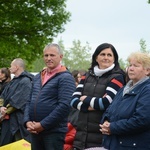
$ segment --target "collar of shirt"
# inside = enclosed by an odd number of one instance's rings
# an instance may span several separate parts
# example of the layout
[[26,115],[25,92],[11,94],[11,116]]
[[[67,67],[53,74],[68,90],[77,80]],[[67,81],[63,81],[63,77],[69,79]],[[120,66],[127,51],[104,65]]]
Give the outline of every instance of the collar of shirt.
[[61,64],[60,63],[57,67],[50,71],[47,70],[49,69],[45,69],[44,72],[44,77],[42,82],[42,86],[43,85],[51,78],[57,73],[58,73],[61,68]]

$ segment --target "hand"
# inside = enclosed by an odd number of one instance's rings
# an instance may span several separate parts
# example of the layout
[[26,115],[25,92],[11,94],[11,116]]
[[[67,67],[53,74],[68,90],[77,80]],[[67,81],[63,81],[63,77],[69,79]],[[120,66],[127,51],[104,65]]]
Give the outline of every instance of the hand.
[[81,101],[85,101],[83,100],[88,96],[83,95],[85,96],[81,96],[80,99]]
[[6,112],[7,108],[5,107],[1,107],[0,110],[2,116],[5,116],[6,114]]
[[106,121],[102,124],[100,124],[101,129],[99,130],[103,133],[102,134],[110,135],[111,134],[110,127],[110,122]]
[[35,131],[34,124],[32,121],[30,121],[26,123],[27,130],[31,133],[38,134],[38,133],[39,132]]
[[30,133],[38,134],[40,132],[44,130],[45,129],[41,126],[40,122],[38,122],[32,121],[34,122],[30,121],[26,123],[27,129]]
[[42,123],[33,121],[34,125],[34,130],[38,132],[38,133],[44,130],[44,129],[41,124]]
[[94,109],[93,108],[89,106],[88,109],[89,111],[93,111]]

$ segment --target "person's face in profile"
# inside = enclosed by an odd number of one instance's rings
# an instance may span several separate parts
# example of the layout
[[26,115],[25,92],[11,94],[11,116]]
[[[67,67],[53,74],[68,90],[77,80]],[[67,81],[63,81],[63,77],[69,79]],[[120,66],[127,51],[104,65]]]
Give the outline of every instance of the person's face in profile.
[[19,67],[15,62],[16,61],[12,61],[10,68],[10,72],[13,74],[15,74],[17,71]]

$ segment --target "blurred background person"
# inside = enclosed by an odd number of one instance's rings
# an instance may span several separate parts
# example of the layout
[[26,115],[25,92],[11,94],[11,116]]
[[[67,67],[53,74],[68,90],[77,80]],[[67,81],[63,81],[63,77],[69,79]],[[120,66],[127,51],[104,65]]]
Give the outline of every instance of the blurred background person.
[[[10,81],[11,79],[11,74],[9,69],[4,67],[5,68],[1,68],[0,71],[0,94],[1,96],[1,94]],[[4,100],[0,97],[0,107],[3,106]],[[1,113],[0,114],[0,122],[2,121],[3,117]],[[1,123],[0,124],[0,137],[1,135]]]
[[76,86],[78,85],[79,81],[78,82],[78,77],[79,71],[77,70],[73,70],[72,73],[72,75],[74,78]]
[[0,71],[0,96],[2,92],[7,84],[8,84],[11,79],[11,74],[9,69],[7,68],[1,68]]
[[77,77],[78,83],[79,85],[79,81],[80,82],[83,75],[85,75],[86,71],[84,70],[79,70]]
[[81,80],[81,78],[84,74],[85,76],[86,71],[84,70],[73,70],[72,73],[73,78],[74,76],[76,87],[78,85]]

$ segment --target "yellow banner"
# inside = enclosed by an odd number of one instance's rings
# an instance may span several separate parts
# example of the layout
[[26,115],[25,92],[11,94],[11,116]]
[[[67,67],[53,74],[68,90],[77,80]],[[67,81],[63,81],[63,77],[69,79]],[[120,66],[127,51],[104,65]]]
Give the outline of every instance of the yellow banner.
[[1,147],[0,146],[0,150],[31,150],[31,144],[25,140],[23,139],[18,141],[17,141],[6,145]]

